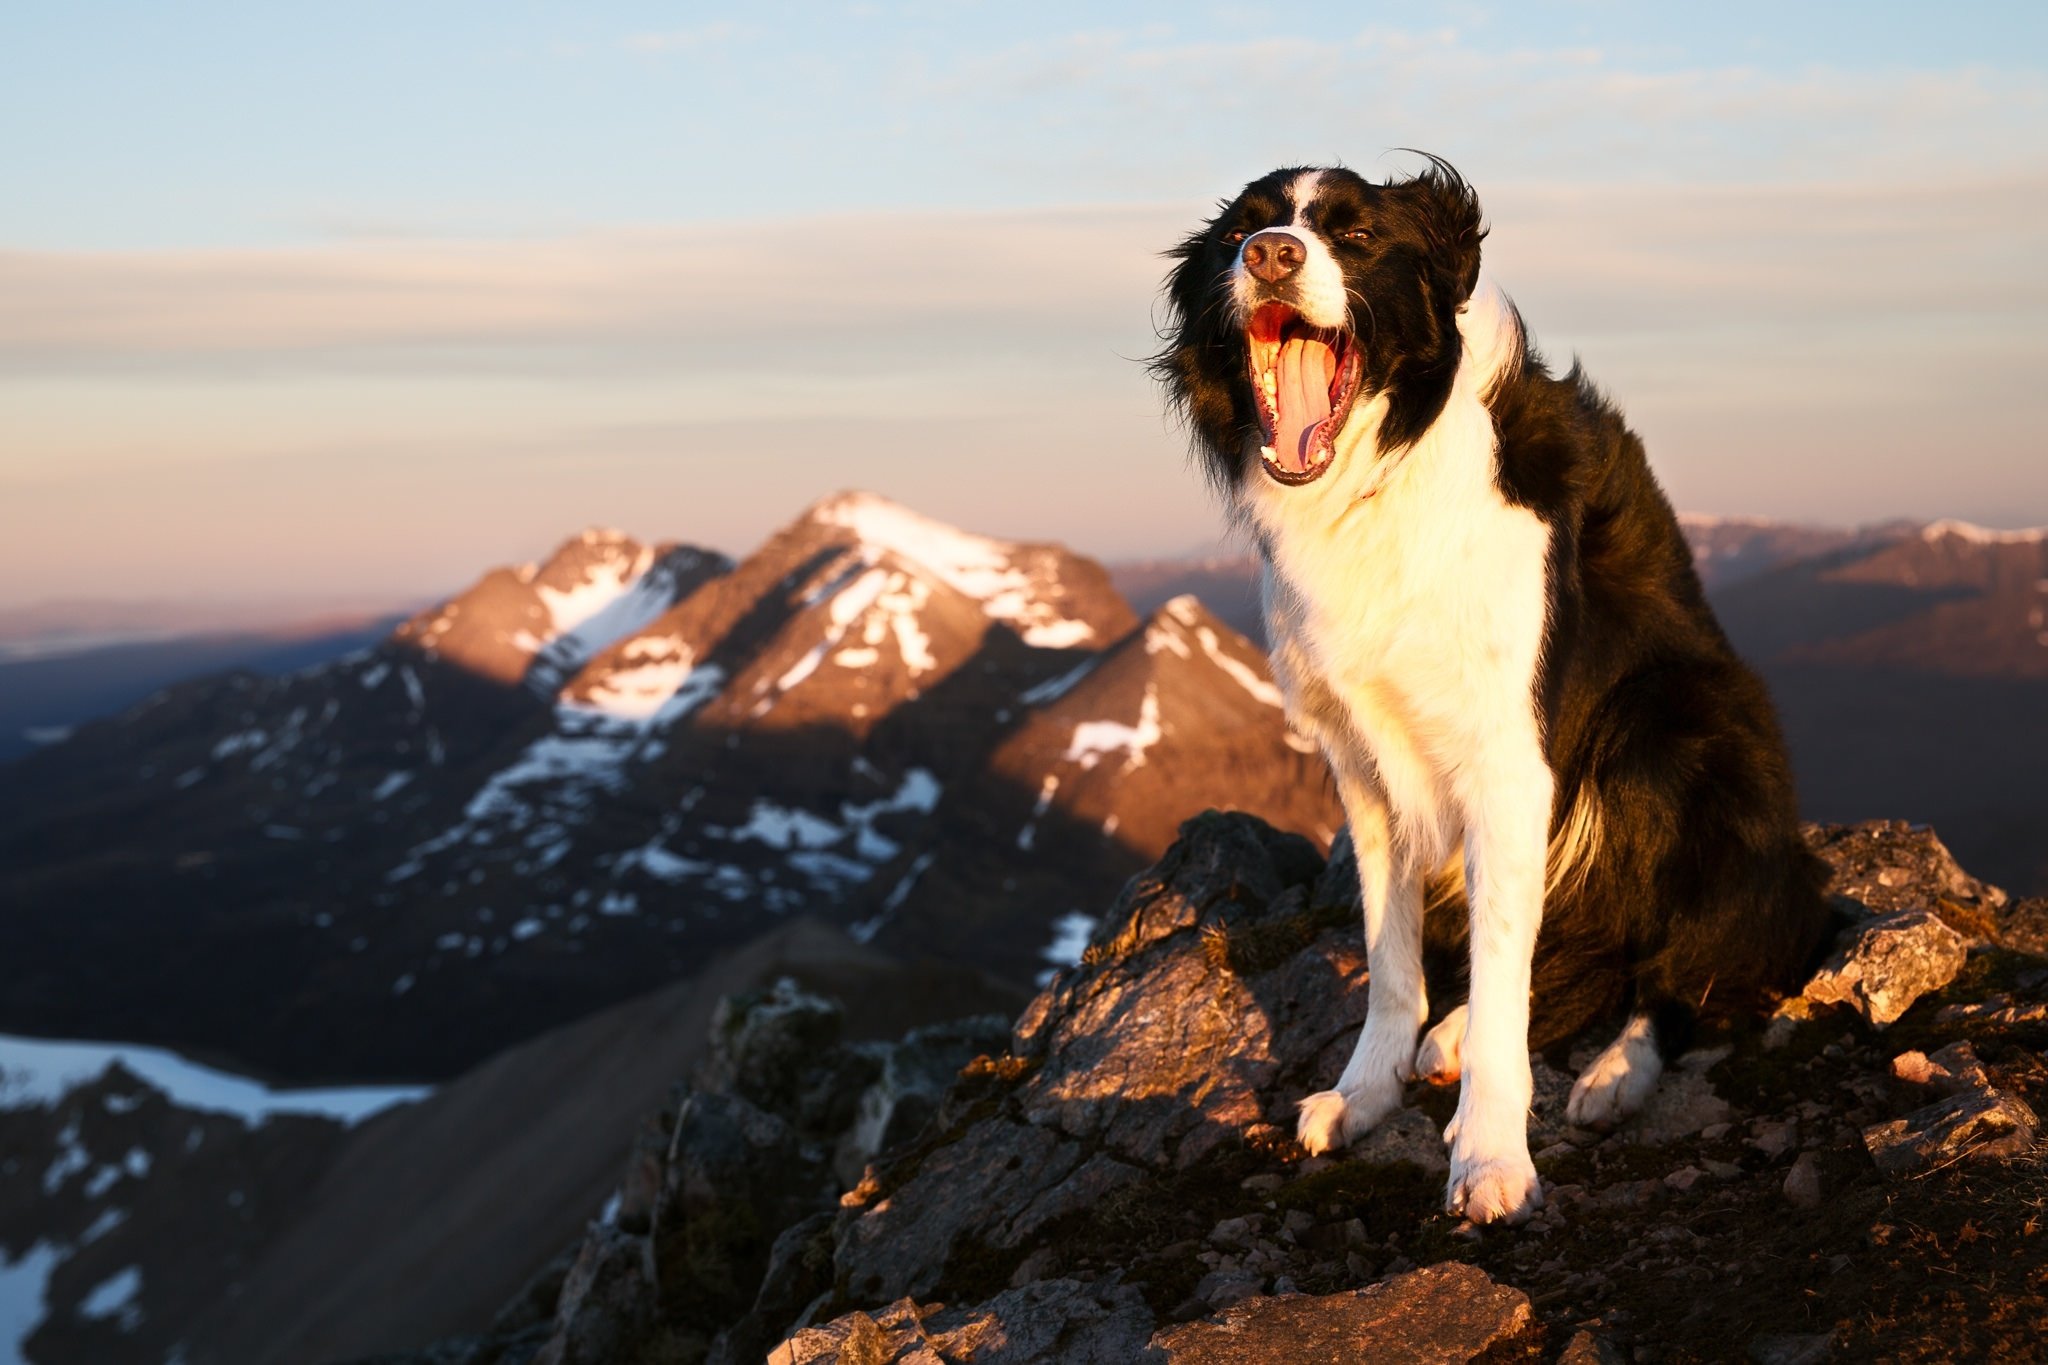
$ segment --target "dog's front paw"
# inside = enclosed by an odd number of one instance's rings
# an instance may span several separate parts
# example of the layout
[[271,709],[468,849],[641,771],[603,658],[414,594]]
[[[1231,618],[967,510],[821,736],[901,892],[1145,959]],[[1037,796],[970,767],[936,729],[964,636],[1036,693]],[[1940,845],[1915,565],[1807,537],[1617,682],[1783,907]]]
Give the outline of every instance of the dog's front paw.
[[1348,1095],[1336,1090],[1317,1092],[1300,1101],[1296,1138],[1311,1155],[1320,1155],[1340,1148],[1363,1135],[1399,1106],[1401,1096],[1397,1085],[1374,1092],[1363,1090]]
[[1445,1201],[1445,1211],[1475,1224],[1501,1223],[1516,1226],[1527,1221],[1543,1203],[1539,1180],[1529,1156],[1525,1152],[1498,1157],[1460,1160],[1454,1155]]

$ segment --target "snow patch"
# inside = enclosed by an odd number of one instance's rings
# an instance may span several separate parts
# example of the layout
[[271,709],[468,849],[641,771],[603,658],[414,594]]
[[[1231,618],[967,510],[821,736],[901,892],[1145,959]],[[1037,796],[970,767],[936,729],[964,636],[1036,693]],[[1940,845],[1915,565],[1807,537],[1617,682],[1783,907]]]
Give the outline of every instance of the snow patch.
[[1096,633],[1087,623],[1069,618],[1053,603],[1041,597],[1029,574],[1017,565],[1017,546],[956,530],[871,494],[846,494],[814,508],[813,517],[822,523],[848,528],[866,544],[907,558],[965,595],[983,603],[989,614],[1018,628],[1025,643],[1044,648],[1070,648],[1090,642]]
[[1077,726],[1063,758],[1065,762],[1076,763],[1085,770],[1093,770],[1105,755],[1122,752],[1128,755],[1119,771],[1127,773],[1143,765],[1147,750],[1163,737],[1156,686],[1147,684],[1136,725],[1110,721],[1089,721]]
[[132,1266],[115,1274],[88,1293],[79,1304],[79,1315],[91,1319],[114,1319],[118,1328],[124,1333],[134,1331],[143,1322],[143,1315],[138,1301],[142,1284],[141,1268]]
[[1957,519],[1942,519],[1929,524],[1922,531],[1922,539],[1930,543],[1951,537],[1978,544],[2037,544],[2048,543],[2048,527],[2002,530],[1987,528]]
[[383,1086],[293,1090],[275,1089],[246,1077],[196,1064],[168,1050],[127,1044],[48,1040],[0,1034],[0,1107],[53,1106],[73,1090],[99,1079],[117,1062],[183,1109],[231,1115],[253,1126],[279,1113],[329,1117],[353,1125],[396,1105],[416,1101],[432,1092],[429,1086]]

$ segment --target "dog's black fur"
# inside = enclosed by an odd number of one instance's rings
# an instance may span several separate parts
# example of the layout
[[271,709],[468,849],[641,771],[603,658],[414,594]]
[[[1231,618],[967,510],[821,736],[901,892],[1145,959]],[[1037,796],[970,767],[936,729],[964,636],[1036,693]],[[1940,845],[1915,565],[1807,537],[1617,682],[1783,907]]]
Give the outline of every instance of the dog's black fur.
[[[1667,1058],[1687,1045],[1697,1013],[1750,1007],[1761,993],[1794,986],[1826,931],[1825,869],[1802,840],[1786,751],[1763,683],[1736,655],[1708,607],[1686,543],[1635,434],[1577,366],[1556,378],[1525,345],[1523,361],[1487,397],[1498,439],[1495,482],[1503,496],[1549,525],[1548,617],[1537,693],[1545,753],[1556,781],[1552,831],[1584,792],[1597,799],[1603,838],[1589,866],[1549,894],[1536,955],[1532,1044],[1553,1042],[1624,1006],[1650,1015]],[[1350,330],[1363,363],[1362,393],[1389,395],[1376,458],[1400,460],[1443,410],[1461,357],[1457,310],[1474,293],[1485,231],[1476,194],[1447,163],[1433,158],[1419,175],[1378,185],[1345,170],[1324,170],[1313,225],[1332,244],[1350,295]],[[1227,305],[1240,236],[1290,221],[1288,189],[1303,168],[1288,168],[1255,181],[1173,251],[1163,349],[1152,362],[1212,478],[1226,493],[1263,475],[1244,330]]]

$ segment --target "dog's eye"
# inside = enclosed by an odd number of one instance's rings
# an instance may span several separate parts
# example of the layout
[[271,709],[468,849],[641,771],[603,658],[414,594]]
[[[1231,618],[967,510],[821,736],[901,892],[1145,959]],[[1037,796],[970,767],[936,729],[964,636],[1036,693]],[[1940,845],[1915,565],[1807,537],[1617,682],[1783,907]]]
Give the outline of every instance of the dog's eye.
[[1341,234],[1342,239],[1349,242],[1360,243],[1370,240],[1374,234],[1368,228],[1354,228]]
[[1244,230],[1236,230],[1224,235],[1223,241],[1227,244],[1235,246],[1242,243],[1249,234]]

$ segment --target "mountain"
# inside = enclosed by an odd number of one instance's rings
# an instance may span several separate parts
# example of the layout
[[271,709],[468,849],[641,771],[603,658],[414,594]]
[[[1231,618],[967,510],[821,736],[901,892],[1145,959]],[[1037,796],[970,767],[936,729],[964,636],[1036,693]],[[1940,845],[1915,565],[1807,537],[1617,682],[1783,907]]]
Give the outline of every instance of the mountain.
[[377,644],[398,623],[398,615],[366,613],[315,617],[259,628],[106,638],[83,644],[76,635],[59,638],[43,636],[0,643],[0,763],[64,738],[81,723],[120,711],[173,683],[233,669],[271,676],[298,671]]
[[705,956],[807,913],[910,956],[945,955],[1028,981],[1075,931],[1063,921],[1159,852],[1177,820],[1211,800],[1239,804],[1326,836],[1338,817],[1316,768],[1289,745],[1257,653],[1188,603],[1142,627],[1098,565],[1061,549],[973,537],[866,494],[821,501],[736,565],[693,548],[647,546],[612,532],[586,532],[541,564],[492,572],[463,594],[418,614],[372,650],[279,680],[236,675],[179,685],[11,766],[0,799],[0,891],[22,910],[0,922],[0,1024],[26,1031],[178,1043],[291,1078],[448,1076],[519,1039],[692,972]]
[[906,966],[815,921],[795,919],[691,977],[515,1046],[437,1089],[276,1090],[153,1049],[0,1038],[0,1222],[0,1361],[320,1360],[479,1327],[585,1231],[635,1148],[637,1126],[723,1035],[714,1025],[721,998],[757,999],[794,985],[842,1000],[837,1032],[874,1071],[891,1041],[917,1025],[996,1010],[1006,1019],[1025,995],[971,971]]
[[0,1358],[0,1362],[69,1360],[121,1364],[164,1361],[201,1307],[217,1301],[224,1285],[261,1259],[262,1247],[303,1216],[313,1178],[345,1147],[352,1128],[393,1106],[421,1098],[417,1091],[390,1088],[283,1092],[152,1049],[0,1037]]
[[1770,686],[1791,746],[1804,810],[1812,818],[1839,822],[1884,817],[1938,824],[1961,857],[1993,879],[2027,894],[2048,890],[2048,803],[2042,800],[2039,774],[2048,767],[2048,532],[1999,532],[1950,521],[1854,542],[1755,574],[1712,595],[1732,642],[1761,670]]

